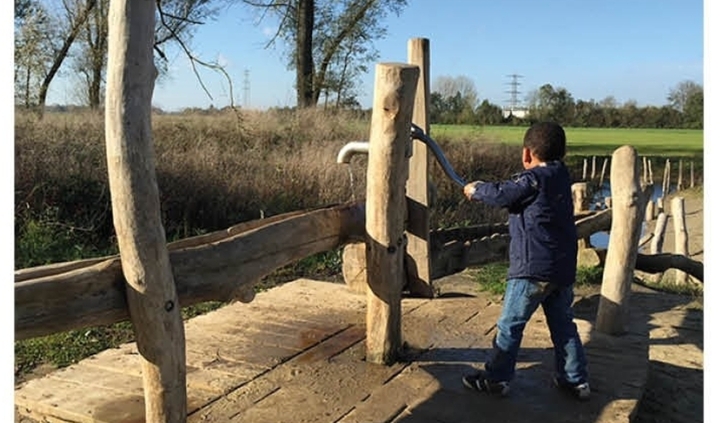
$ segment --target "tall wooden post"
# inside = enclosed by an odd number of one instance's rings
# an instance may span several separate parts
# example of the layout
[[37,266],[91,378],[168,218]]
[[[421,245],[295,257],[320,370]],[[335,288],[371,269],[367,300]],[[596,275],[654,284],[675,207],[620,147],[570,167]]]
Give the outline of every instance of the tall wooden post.
[[[689,252],[688,245],[688,235],[686,227],[685,208],[684,197],[674,197],[671,202],[671,209],[673,221],[675,244],[675,253],[683,256],[687,256]],[[686,285],[688,282],[688,274],[680,269],[675,269],[675,285]]]
[[590,180],[594,180],[596,175],[596,156],[592,156],[591,167],[591,171]]
[[681,191],[684,189],[683,178],[683,163],[682,159],[679,159],[678,166],[677,188],[677,191]]
[[[659,254],[663,252],[663,248],[665,233],[668,217],[667,213],[660,212],[657,217],[650,248],[650,254],[652,255]],[[659,282],[662,278],[662,273],[654,275],[649,278],[655,282]]]
[[138,348],[141,356],[145,399],[146,421],[153,423],[185,422],[187,413],[184,328],[166,245],[166,240],[160,214],[160,207],[151,134],[151,101],[157,72],[154,65],[153,54],[156,2],[148,0],[111,0],[109,9],[108,56],[105,122],[107,159],[113,216],[124,276],[127,282],[127,299]]
[[601,190],[604,182],[604,181],[606,170],[608,163],[608,159],[609,158],[605,157],[602,164],[600,176],[598,186]]
[[587,158],[585,158],[584,157],[583,162],[582,181],[587,181],[588,162]]
[[[430,231],[428,183],[428,148],[422,141],[412,140],[412,156],[409,162],[409,175],[406,187],[408,213],[407,234],[408,241],[405,259],[406,261],[408,290],[414,295],[431,298],[435,295],[432,288],[430,254]],[[429,73],[430,65],[430,58],[429,39],[423,38],[413,38],[408,41],[408,62],[419,67],[420,72],[415,97],[412,121],[421,128],[426,134],[430,133],[429,117],[430,85]]]
[[692,188],[695,186],[694,169],[694,161],[691,161],[690,164],[690,188]]
[[643,197],[640,185],[641,170],[636,150],[630,146],[623,146],[615,150],[612,156],[610,178],[613,205],[612,210],[612,221],[601,291],[601,297],[597,314],[596,330],[610,334],[619,334],[625,331],[626,316],[629,309],[629,299],[639,240],[644,209]]
[[404,280],[403,255],[405,245],[404,226],[406,207],[405,185],[409,174],[407,155],[411,145],[410,129],[419,72],[418,66],[395,63],[381,63],[376,65],[375,86],[368,157],[366,207],[366,254],[368,291],[368,302],[366,322],[366,361],[389,364],[396,360],[401,348],[401,292]]

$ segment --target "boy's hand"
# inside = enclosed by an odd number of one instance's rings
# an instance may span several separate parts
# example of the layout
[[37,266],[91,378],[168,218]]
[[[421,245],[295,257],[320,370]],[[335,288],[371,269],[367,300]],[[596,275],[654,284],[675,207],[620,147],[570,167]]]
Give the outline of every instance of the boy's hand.
[[477,182],[472,182],[465,185],[463,191],[464,191],[464,195],[469,199],[467,200],[473,200],[473,198],[472,197],[476,190],[476,186]]

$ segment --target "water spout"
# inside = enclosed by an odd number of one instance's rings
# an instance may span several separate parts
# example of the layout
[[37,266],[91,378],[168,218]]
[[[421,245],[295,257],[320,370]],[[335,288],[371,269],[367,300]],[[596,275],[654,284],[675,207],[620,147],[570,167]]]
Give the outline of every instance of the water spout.
[[349,164],[352,157],[356,154],[368,154],[369,148],[369,142],[365,141],[352,141],[343,146],[339,153],[337,157],[337,163]]

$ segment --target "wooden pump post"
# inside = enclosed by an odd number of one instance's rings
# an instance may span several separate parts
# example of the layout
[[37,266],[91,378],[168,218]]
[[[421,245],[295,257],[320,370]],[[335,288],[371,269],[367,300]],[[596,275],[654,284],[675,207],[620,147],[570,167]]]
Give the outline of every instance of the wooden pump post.
[[402,345],[401,334],[401,292],[405,278],[404,265],[406,198],[405,187],[408,176],[408,156],[411,146],[410,126],[419,73],[418,66],[396,63],[378,63],[376,67],[375,84],[368,157],[366,203],[366,255],[368,288],[367,293],[368,301],[366,327],[366,360],[375,363],[391,364],[396,361]]
[[629,298],[638,250],[637,246],[639,241],[644,210],[644,197],[640,185],[641,169],[636,150],[630,146],[622,146],[613,153],[610,172],[612,203],[612,222],[601,290],[601,295],[596,322],[596,329],[601,332],[616,335],[624,332],[626,317],[629,307]]
[[[408,289],[413,295],[430,298],[434,297],[434,292],[432,288],[431,269],[429,209],[428,180],[428,148],[424,143],[418,140],[412,140],[412,155],[409,162],[409,175],[406,187],[408,217],[407,234],[408,241],[405,259],[406,261]],[[430,128],[428,115],[430,98],[429,59],[429,40],[425,38],[413,38],[408,41],[408,62],[419,67],[420,72],[415,97],[412,121],[428,135]]]
[[129,311],[142,361],[146,421],[152,423],[186,422],[187,413],[185,344],[184,329],[162,224],[151,134],[151,101],[157,72],[154,65],[153,54],[156,2],[148,0],[111,0],[109,9],[108,56],[105,122],[108,171],[114,224],[126,286]]

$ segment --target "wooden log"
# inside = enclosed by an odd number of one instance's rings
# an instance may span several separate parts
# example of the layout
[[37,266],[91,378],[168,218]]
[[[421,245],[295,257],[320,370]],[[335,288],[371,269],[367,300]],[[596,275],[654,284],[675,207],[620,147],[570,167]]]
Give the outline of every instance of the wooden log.
[[606,231],[610,230],[613,218],[613,209],[607,209],[590,216],[576,221],[576,227],[578,239],[583,239],[588,238],[593,234],[597,232]]
[[509,227],[507,223],[496,223],[494,224],[484,224],[462,227],[443,229],[439,229],[431,231],[431,249],[440,248],[448,242],[457,241],[462,242],[481,238],[495,234],[505,234],[509,233]]
[[649,222],[655,219],[656,215],[656,203],[652,201],[648,201],[645,210],[645,222]]
[[586,182],[579,182],[572,184],[571,188],[573,199],[574,213],[579,213],[583,211],[588,210],[589,206],[588,185]]
[[[285,219],[199,247],[173,251],[169,255],[175,278],[180,307],[208,301],[228,301],[243,293],[246,288],[251,288],[264,276],[278,268],[314,254],[335,249],[347,243],[365,239],[364,205],[360,202],[319,209]],[[118,257],[87,268],[79,269],[61,274],[15,283],[15,340],[26,339],[79,328],[110,324],[129,319],[123,276]]]
[[443,277],[460,272],[471,266],[477,266],[494,262],[507,261],[510,238],[508,234],[496,234],[492,236],[470,241],[452,241],[433,251],[433,277],[437,279]]
[[[168,243],[167,246],[168,251],[171,251],[194,247],[219,241],[243,232],[251,230],[284,219],[306,213],[308,211],[294,211],[271,217],[241,223],[219,231],[183,239]],[[88,268],[94,265],[114,258],[118,258],[120,255],[112,255],[103,257],[79,260],[69,262],[57,263],[16,270],[14,274],[14,281],[17,282],[65,273],[77,269]]]
[[[684,199],[683,197],[676,197],[671,200],[673,224],[675,235],[675,254],[683,256],[688,256],[688,235],[686,225]],[[675,284],[680,285],[686,285],[688,282],[688,278],[687,273],[681,270],[676,270],[675,275]]]
[[109,183],[114,225],[117,237],[122,269],[126,282],[127,303],[141,360],[145,405],[145,421],[152,423],[186,421],[187,409],[185,344],[184,328],[160,214],[160,203],[155,171],[155,158],[151,137],[151,103],[157,70],[154,65],[153,47],[156,5],[151,1],[110,0],[108,20],[108,52],[105,130]]
[[691,161],[690,164],[690,188],[694,188],[695,184],[694,171],[694,161]]
[[667,214],[663,212],[658,214],[657,219],[654,230],[653,235],[650,252],[652,254],[658,254],[662,252],[667,221]]
[[681,191],[684,189],[683,180],[683,163],[682,159],[679,159],[678,166],[677,188],[677,191]]
[[413,106],[419,73],[418,66],[393,63],[381,63],[376,65],[375,85],[368,158],[366,203],[367,207],[366,225],[367,237],[368,301],[366,325],[366,358],[367,362],[389,364],[395,362],[401,351],[401,292],[404,281],[403,250],[405,244],[404,225],[406,208],[405,187],[408,176],[407,152],[410,145],[410,131]]
[[[682,255],[669,253],[653,254],[646,254],[638,253],[636,259],[634,269],[643,272],[653,274],[662,273],[672,269],[679,269],[684,271],[695,278],[700,282],[704,282],[704,265],[703,263]],[[590,248],[582,251],[582,255],[584,262],[588,265],[599,267],[607,266],[607,249]]]
[[606,170],[608,163],[608,159],[606,156],[603,161],[599,180],[598,187],[602,188],[605,176]]
[[617,148],[612,156],[611,175],[611,188],[614,207],[611,209],[613,213],[606,266],[604,270],[600,301],[597,314],[596,329],[601,332],[609,334],[620,334],[625,332],[625,326],[629,305],[630,290],[637,253],[637,247],[640,236],[642,217],[644,206],[642,199],[643,195],[640,185],[640,167],[636,150],[628,145]]
[[[406,288],[415,296],[431,298],[435,295],[432,287],[430,243],[430,222],[428,182],[428,161],[427,146],[419,140],[412,140],[412,155],[409,161],[409,174],[406,187],[407,205],[407,250],[405,256],[405,264],[407,271]],[[430,133],[429,115],[430,99],[430,55],[429,38],[413,38],[408,41],[408,63],[418,66],[419,72],[413,110],[412,122],[421,128],[426,134]]]

